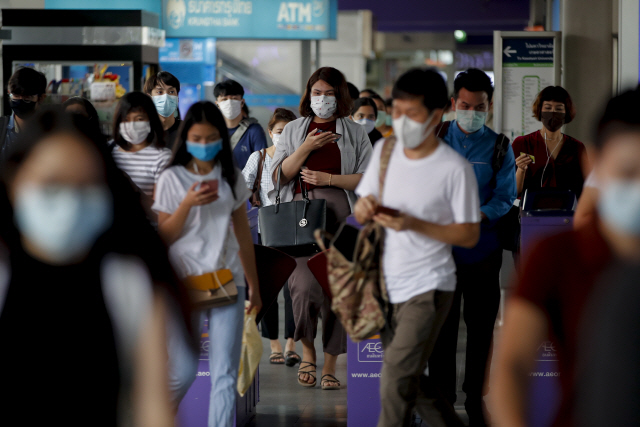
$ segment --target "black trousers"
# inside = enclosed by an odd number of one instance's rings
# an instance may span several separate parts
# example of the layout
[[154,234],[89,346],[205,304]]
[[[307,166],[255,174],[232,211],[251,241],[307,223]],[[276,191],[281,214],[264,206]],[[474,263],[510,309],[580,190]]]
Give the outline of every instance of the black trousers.
[[[279,304],[276,300],[271,306],[265,314],[261,322],[262,337],[272,340],[278,339],[279,333]],[[294,337],[295,329],[295,324],[292,307],[292,302],[288,283],[286,283],[283,289],[285,304],[285,319],[284,338],[286,339]]]
[[472,425],[484,425],[483,406],[483,398],[488,377],[494,327],[500,305],[500,271],[502,264],[502,248],[493,253],[481,262],[470,264],[456,263],[457,271],[457,285],[454,300],[447,319],[442,328],[429,362],[429,374],[446,399],[453,405],[456,400],[456,358],[461,305],[461,299],[464,298],[464,307],[463,316],[467,329],[467,338],[465,372],[463,390],[467,396],[465,404]]

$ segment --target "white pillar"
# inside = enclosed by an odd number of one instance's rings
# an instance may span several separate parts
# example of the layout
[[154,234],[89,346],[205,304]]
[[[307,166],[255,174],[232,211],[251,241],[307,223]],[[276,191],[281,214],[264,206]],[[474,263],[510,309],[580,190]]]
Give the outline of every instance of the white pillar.
[[592,141],[595,123],[612,94],[613,78],[613,38],[612,29],[614,0],[562,0],[563,66],[563,85],[573,98],[577,111],[576,119],[567,126],[566,133],[586,143]]

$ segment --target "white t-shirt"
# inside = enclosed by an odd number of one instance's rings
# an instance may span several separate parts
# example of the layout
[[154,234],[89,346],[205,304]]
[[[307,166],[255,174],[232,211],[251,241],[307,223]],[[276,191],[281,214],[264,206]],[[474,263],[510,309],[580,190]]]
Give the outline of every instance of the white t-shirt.
[[[221,173],[221,167],[218,162],[212,171],[206,175],[198,175],[189,171],[184,166],[174,166],[164,171],[161,175],[156,189],[155,202],[152,209],[157,212],[173,214],[183,200],[193,183],[202,181],[219,180],[218,199],[207,205],[191,207],[181,235],[169,248],[169,254],[174,267],[180,277],[196,276],[229,267],[236,278],[243,277],[242,265],[238,254],[239,246],[231,225],[231,215],[237,209],[245,205],[252,192],[246,186],[240,170],[236,168],[235,198],[229,185]],[[224,239],[227,235],[226,257],[224,261],[220,255],[225,251]],[[244,280],[237,280],[236,285],[243,286]]]
[[153,196],[154,187],[158,181],[160,175],[171,161],[172,153],[168,148],[158,148],[152,145],[148,146],[137,152],[128,152],[121,149],[116,145],[112,153],[114,159],[118,167],[128,175],[136,186],[147,196]]
[[[408,159],[400,142],[396,144],[389,163],[382,201],[383,206],[399,210],[419,219],[441,225],[456,223],[478,223],[481,219],[477,181],[472,166],[461,156],[445,143],[441,142],[435,152],[423,159]],[[455,267],[451,246],[413,231],[396,231],[387,228],[383,255],[383,262],[385,277],[391,303],[398,304],[431,290],[454,291],[456,286]],[[380,158],[383,142],[374,145],[374,152],[366,171],[356,190],[357,194],[362,197],[373,195],[379,199],[379,178]]]

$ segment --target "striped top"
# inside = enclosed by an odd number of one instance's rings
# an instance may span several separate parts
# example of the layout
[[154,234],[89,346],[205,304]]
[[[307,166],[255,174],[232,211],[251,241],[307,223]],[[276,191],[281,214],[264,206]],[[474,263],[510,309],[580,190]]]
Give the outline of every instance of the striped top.
[[112,153],[114,159],[118,167],[127,174],[136,186],[147,196],[153,196],[154,187],[158,180],[161,173],[171,162],[172,154],[171,150],[164,148],[160,148],[150,145],[137,152],[129,152],[121,150],[116,144]]
[[[273,187],[271,176],[271,168],[272,158],[266,153],[262,174],[260,186],[260,197],[262,205],[260,206],[268,206],[274,204],[269,200],[268,193]],[[251,191],[257,176],[261,159],[261,151],[256,151],[251,154],[242,172],[246,185]]]

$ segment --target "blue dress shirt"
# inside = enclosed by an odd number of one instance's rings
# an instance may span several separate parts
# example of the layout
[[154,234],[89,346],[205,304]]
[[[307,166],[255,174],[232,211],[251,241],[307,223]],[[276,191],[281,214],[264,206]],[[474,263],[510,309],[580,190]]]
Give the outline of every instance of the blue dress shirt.
[[499,248],[499,244],[495,227],[496,221],[509,212],[517,196],[515,169],[515,157],[512,149],[508,149],[501,169],[496,176],[496,186],[492,186],[493,169],[491,165],[496,141],[498,134],[486,126],[471,134],[466,134],[462,131],[455,120],[452,121],[446,134],[442,139],[455,150],[472,164],[478,183],[481,211],[488,217],[488,223],[482,226],[480,241],[476,247],[470,250],[459,248],[453,248],[457,260],[468,263],[480,261]]

